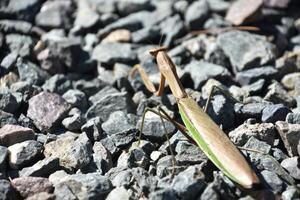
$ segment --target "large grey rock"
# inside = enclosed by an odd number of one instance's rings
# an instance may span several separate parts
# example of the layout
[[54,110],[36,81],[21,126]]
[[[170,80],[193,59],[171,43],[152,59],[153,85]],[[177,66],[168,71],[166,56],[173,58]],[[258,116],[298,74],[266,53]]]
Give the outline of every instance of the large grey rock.
[[272,123],[276,123],[277,121],[281,121],[285,120],[287,115],[291,112],[290,109],[282,104],[277,104],[273,105],[269,105],[264,108],[262,112],[262,122]]
[[67,28],[67,29],[71,27],[71,21],[70,14],[72,7],[72,2],[70,1],[54,1],[52,2],[48,2],[44,3],[39,13],[36,15],[35,20],[36,25],[44,27],[53,28]]
[[278,70],[271,66],[265,66],[267,67],[262,67],[245,70],[241,71],[236,74],[236,78],[239,83],[244,86],[251,84],[260,79],[264,79],[265,81],[269,81],[278,75]]
[[28,57],[31,55],[34,43],[31,37],[25,35],[13,34],[10,34],[6,35],[6,43],[9,48],[11,52],[13,52],[17,54],[21,57]]
[[276,173],[266,170],[265,170],[261,172],[261,174],[264,179],[274,192],[277,193],[281,192],[283,188],[283,183],[281,179],[276,175]]
[[66,91],[72,87],[71,82],[65,75],[61,74],[56,74],[50,78],[46,81],[42,87],[44,91],[47,91],[52,93],[56,93],[61,95],[66,92]]
[[296,157],[288,158],[284,160],[281,162],[281,166],[287,170],[292,177],[298,180],[300,180],[300,166],[299,168],[300,160],[298,156]]
[[50,180],[53,184],[55,188],[55,194],[58,199],[104,199],[109,192],[113,189],[110,181],[106,176],[102,176],[98,173],[79,174],[69,175],[66,174],[61,177],[57,179],[53,179],[53,178],[57,172],[50,176]]
[[49,76],[49,74],[43,70],[33,63],[29,61],[18,58],[16,66],[17,66],[18,71],[20,78],[21,81],[26,81],[30,83],[30,84],[41,85]]
[[110,94],[104,96],[92,105],[88,110],[86,114],[87,119],[94,117],[99,116],[101,120],[106,121],[109,117],[109,115],[115,111],[122,111],[126,113],[132,113],[133,111],[134,105],[131,98],[127,92],[122,92],[118,93]]
[[231,63],[234,68],[234,71],[243,71],[243,70],[263,65],[268,63],[272,61],[276,58],[276,47],[272,43],[268,42],[265,37],[250,33],[246,32],[238,31],[229,31],[231,32],[220,33],[217,39],[217,43],[219,46],[229,58]]
[[230,75],[229,71],[225,68],[219,65],[214,64],[203,61],[193,61],[185,67],[185,71],[190,74],[191,77],[194,83],[194,88],[196,89],[200,89],[208,79],[213,78],[222,81],[222,80],[227,81],[230,76]]
[[32,164],[42,157],[43,145],[40,143],[34,140],[29,140],[21,143],[18,143],[8,147],[9,157],[8,159],[10,167],[14,169],[19,169]]
[[210,9],[209,11],[209,6],[206,0],[198,0],[200,1],[196,1],[191,4],[186,11],[185,16],[185,21],[187,25],[188,25],[190,29],[199,29],[199,27],[203,27],[202,26],[205,21],[209,16]]
[[37,128],[38,128],[42,131],[47,131],[49,130],[60,122],[60,121],[65,115],[69,109],[69,104],[60,96],[54,93],[44,92],[41,93],[33,97],[29,100],[29,105],[27,113],[27,116],[31,119],[32,119]]
[[252,136],[258,139],[266,142],[271,145],[273,145],[277,134],[276,130],[274,125],[270,123],[264,123],[260,124],[256,123],[257,124],[243,124],[238,127],[234,130],[230,132],[229,131],[229,136],[232,141],[237,145],[241,146],[245,144]]
[[201,171],[201,167],[198,165],[194,166],[191,166],[182,172],[181,172],[176,176],[171,184],[171,188],[175,190],[178,195],[183,199],[192,199],[198,196],[205,187],[204,176],[203,172]]
[[300,125],[298,124],[290,124],[286,122],[280,121],[279,120],[276,124],[276,128],[278,131],[283,141],[284,145],[287,150],[290,157],[296,156],[298,155],[297,148],[298,142],[299,144],[300,136],[299,132],[300,130]]
[[59,158],[55,157],[48,157],[41,160],[39,161],[33,165],[28,167],[23,168],[20,172],[19,170],[19,175],[22,177],[32,176],[37,177],[48,177],[48,176],[61,168],[59,164]]
[[117,133],[129,131],[131,129],[135,129],[136,120],[134,115],[125,115],[127,114],[121,111],[116,111],[112,113],[111,113],[107,121],[106,121],[102,124],[102,128],[108,135],[112,135]]
[[70,104],[74,107],[77,107],[85,109],[86,108],[88,103],[87,104],[87,99],[85,93],[79,90],[71,89],[64,93],[62,97]]
[[290,107],[294,106],[295,102],[295,101],[290,95],[284,88],[280,83],[276,82],[274,82],[268,86],[268,91],[264,98],[264,99],[272,102],[276,104],[283,104],[289,107]]
[[132,62],[136,60],[136,53],[132,44],[126,43],[101,43],[95,47],[92,54],[92,58],[97,60],[101,63],[106,64],[113,64],[116,62],[124,62],[124,63],[128,62]]
[[10,146],[14,144],[22,142],[27,140],[31,140],[35,139],[35,135],[33,130],[29,128],[24,127],[17,125],[15,125],[7,124],[0,129],[0,144],[4,146]]

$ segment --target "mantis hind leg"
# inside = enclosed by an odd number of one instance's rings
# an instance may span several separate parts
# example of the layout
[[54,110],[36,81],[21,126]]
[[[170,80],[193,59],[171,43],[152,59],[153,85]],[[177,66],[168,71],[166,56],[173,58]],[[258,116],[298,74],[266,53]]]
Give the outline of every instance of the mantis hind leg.
[[[172,178],[173,178],[175,174],[175,170],[176,162],[175,155],[171,146],[170,141],[169,135],[168,135],[164,120],[164,119],[169,121],[171,122],[172,120],[170,116],[164,111],[163,111],[164,113],[163,115],[161,111],[157,111],[151,108],[147,107],[146,107],[143,114],[140,129],[138,143],[138,147],[140,144],[141,138],[144,126],[145,118],[147,112],[151,112],[159,116],[163,125],[163,126],[165,133],[166,138],[168,142],[169,149],[172,156]],[[163,110],[164,109],[160,108],[159,110]]]
[[215,85],[213,85],[210,90],[209,95],[206,101],[205,107],[203,108],[206,113],[207,113],[208,106],[210,103],[212,99],[212,97],[214,93],[214,92],[218,91],[220,92],[227,97],[232,100],[236,102],[243,103],[233,97],[230,93],[230,92],[223,88],[219,86]]
[[159,106],[158,109],[158,111],[154,109],[147,107],[145,109],[142,118],[142,120],[140,128],[138,143],[138,147],[140,144],[141,138],[144,126],[145,118],[145,116],[147,112],[151,112],[159,116],[162,122],[165,133],[167,139],[170,152],[172,156],[172,163],[173,167],[172,172],[172,178],[175,174],[175,170],[176,162],[175,155],[171,146],[169,136],[167,132],[164,120],[166,120],[172,123],[176,128],[182,132],[185,137],[187,137],[188,140],[193,143],[196,144],[196,142],[188,135],[186,127],[174,120],[173,120],[171,116],[169,116],[165,110]]

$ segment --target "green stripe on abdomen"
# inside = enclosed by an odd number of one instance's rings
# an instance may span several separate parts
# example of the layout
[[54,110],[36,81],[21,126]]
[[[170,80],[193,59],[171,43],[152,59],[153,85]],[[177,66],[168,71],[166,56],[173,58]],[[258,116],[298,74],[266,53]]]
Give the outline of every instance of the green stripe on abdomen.
[[189,131],[189,135],[193,138],[201,149],[215,165],[229,177],[229,178],[238,183],[240,182],[230,173],[228,171],[222,164],[216,156],[209,148],[205,141],[203,139],[200,134],[190,122],[188,118],[179,106],[179,111],[183,121],[186,127]]

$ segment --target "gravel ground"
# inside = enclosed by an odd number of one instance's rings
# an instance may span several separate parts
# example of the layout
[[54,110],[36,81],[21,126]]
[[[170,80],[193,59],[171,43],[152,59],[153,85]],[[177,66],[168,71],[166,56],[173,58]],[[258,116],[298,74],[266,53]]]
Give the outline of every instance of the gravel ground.
[[[0,0],[0,200],[26,199],[31,200],[85,200],[90,199],[127,200],[140,199],[163,200],[167,199],[198,200],[236,199],[244,200],[259,199],[279,199],[288,200],[300,198],[300,16],[300,1],[294,0],[142,0]],[[235,145],[258,151],[241,151],[262,182],[258,187],[246,190],[234,183],[215,167],[200,149],[187,140],[170,122],[164,122],[170,138],[170,144],[166,140],[164,128],[158,116],[147,113],[141,143],[137,148],[138,135],[143,112],[146,107],[156,108],[160,105],[176,120],[182,123],[175,100],[167,87],[164,96],[158,97],[147,91],[139,76],[129,77],[133,65],[140,62],[155,84],[159,84],[159,73],[155,62],[148,50],[159,45],[166,45],[171,58],[176,65],[179,77],[187,91],[200,106],[204,105],[212,85],[217,85],[230,92],[237,101],[218,92],[214,94],[208,112],[212,119],[221,127]],[[243,30],[234,27],[243,25],[254,26],[260,30]],[[171,148],[175,152],[176,166],[172,167]],[[172,178],[172,169],[176,172]]]

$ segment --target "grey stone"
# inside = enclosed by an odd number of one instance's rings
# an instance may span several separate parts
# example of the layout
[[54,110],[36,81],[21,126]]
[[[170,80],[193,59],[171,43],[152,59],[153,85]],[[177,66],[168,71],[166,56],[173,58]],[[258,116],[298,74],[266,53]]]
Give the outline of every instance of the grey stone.
[[295,103],[294,99],[290,96],[280,83],[276,82],[274,82],[274,83],[268,86],[268,91],[264,98],[264,99],[272,102],[276,104],[280,104],[281,103],[289,107],[293,106]]
[[124,187],[117,187],[115,188],[110,192],[106,198],[106,200],[116,200],[120,199],[125,200],[130,200],[130,195]]
[[[82,174],[66,175],[55,182],[53,182],[55,188],[55,192],[54,193],[58,199],[77,199],[75,198],[84,199],[104,199],[109,192],[113,189],[110,181],[107,177],[103,176],[102,176],[98,173],[90,173],[86,174]],[[50,179],[52,182],[51,178]]]
[[165,35],[166,37],[163,43],[164,45],[169,46],[173,44],[174,40],[181,36],[182,36],[185,31],[185,27],[183,22],[178,14],[168,18],[162,22],[160,24],[161,29],[161,33]]
[[15,33],[24,34],[24,35],[29,33],[29,34],[34,32],[32,24],[28,22],[19,20],[3,19],[4,20],[0,20],[0,28],[1,32],[6,33]]
[[231,99],[227,98],[226,99],[224,95],[214,95],[212,101],[211,100],[211,104],[208,105],[208,110],[207,110],[209,115],[213,120],[216,124],[221,125],[224,129],[228,129],[233,127],[235,122],[235,116],[234,103]]
[[69,89],[68,91],[64,93],[62,97],[70,104],[74,107],[78,107],[83,109],[87,108],[88,102],[87,104],[87,99],[85,93],[81,92],[83,91],[73,89]]
[[299,192],[297,191],[297,187],[293,186],[289,186],[282,194],[282,199],[285,200],[290,200],[299,198],[300,196]]
[[93,146],[93,150],[94,152],[93,157],[97,159],[96,166],[101,169],[103,173],[105,173],[110,170],[113,166],[112,160],[112,156],[111,154],[104,146],[101,142],[95,142]]
[[86,134],[82,132],[82,135],[81,133],[77,139],[76,139],[72,136],[67,136],[63,138],[58,139],[45,145],[45,149],[44,153],[45,157],[55,157],[59,158],[60,167],[61,166],[62,166],[71,171],[74,171],[83,167],[89,164],[91,160],[92,154],[92,146]]
[[42,131],[47,131],[52,128],[60,122],[60,121],[66,114],[69,109],[69,106],[67,102],[60,96],[54,93],[45,92],[39,93],[41,94],[36,95],[29,100],[29,105],[27,113],[27,116],[31,119],[32,119],[37,128],[38,128]]
[[136,60],[136,52],[134,51],[134,47],[132,44],[126,43],[101,43],[95,47],[92,54],[92,58],[104,64],[113,64],[116,62],[122,62],[126,63],[128,62],[132,62]]
[[216,200],[220,199],[220,197],[217,191],[216,190],[215,188],[214,190],[213,184],[209,184],[205,189],[201,195],[200,198],[200,200]]
[[229,31],[231,32],[220,33],[217,39],[217,43],[224,52],[229,58],[231,63],[234,68],[234,71],[243,71],[243,70],[266,64],[273,61],[276,57],[276,48],[274,45],[267,41],[265,37],[250,33],[246,32],[238,31]]
[[7,124],[1,128],[0,131],[0,144],[4,146],[9,146],[28,140],[33,140],[35,139],[35,135],[33,130],[29,128],[26,128],[21,126],[15,125]]
[[101,99],[106,95],[118,93],[119,92],[116,88],[109,85],[104,87],[95,94],[91,96],[90,96],[88,100],[92,103],[94,104],[95,103]]
[[266,182],[271,188],[275,193],[280,193],[282,191],[283,187],[283,183],[281,179],[276,175],[276,173],[266,170],[262,171],[261,174],[262,176]]
[[150,0],[121,0],[116,2],[116,6],[118,10],[122,16],[126,15],[139,11],[144,10],[148,10],[152,8]]
[[177,153],[176,155],[176,159],[177,163],[183,165],[187,165],[205,162],[207,161],[207,158],[203,151],[197,146],[187,141],[179,141],[176,146],[175,151]]
[[12,186],[19,192],[22,197],[22,198],[26,198],[38,193],[43,192],[45,192],[52,193],[54,188],[50,181],[46,178],[38,177],[19,177],[21,178],[16,178],[11,181]]
[[0,127],[4,127],[7,124],[12,124],[10,125],[17,124],[17,121],[13,114],[5,112],[1,110],[0,111]]
[[176,193],[173,189],[169,188],[167,189],[163,189],[150,193],[149,198],[149,200],[168,200],[177,199],[177,197]]
[[278,74],[278,70],[271,66],[265,66],[267,67],[262,67],[245,70],[241,71],[236,74],[236,78],[239,83],[244,86],[248,85],[257,81],[260,79],[264,79],[266,81],[270,81],[271,79],[272,78],[277,76]]
[[102,122],[99,117],[95,117],[90,119],[81,127],[81,131],[86,133],[90,140],[93,141],[97,141],[103,137],[103,130],[101,128],[101,124]]
[[145,169],[147,169],[149,166],[150,160],[146,153],[143,150],[139,149],[134,149],[129,152],[123,152],[119,157],[117,166],[120,167],[126,167],[130,168],[137,167],[141,167]]
[[[145,116],[144,125],[142,132],[143,135],[151,140],[158,141],[162,141],[166,139],[166,132],[167,130],[167,134],[171,134],[175,131],[175,127],[174,126],[171,122],[164,120],[164,122],[166,130],[165,130],[160,117],[157,115],[153,113],[149,112],[147,112]],[[142,128],[141,127],[142,118],[137,122],[136,127],[138,129]]]
[[44,91],[47,91],[52,93],[56,93],[61,95],[71,88],[72,87],[71,82],[65,75],[61,74],[56,74],[50,78],[46,81],[42,87]]
[[278,122],[276,122],[276,128],[280,135],[286,149],[290,157],[296,156],[298,155],[297,148],[298,142],[299,144],[300,137],[299,133],[300,129],[300,125],[298,124],[290,124],[286,122],[280,121]]
[[0,179],[2,179],[6,177],[7,162],[8,152],[7,148],[3,146],[0,146]]
[[209,15],[210,9],[209,11],[209,6],[205,0],[199,0],[201,1],[196,1],[191,4],[186,11],[185,16],[185,21],[187,25],[188,25],[190,29],[199,29],[207,18],[209,17]]
[[290,109],[282,104],[277,104],[273,105],[269,105],[264,108],[262,112],[262,119],[261,117],[262,122],[271,123],[275,123],[278,121],[282,121],[286,119],[287,114],[291,112]]
[[91,4],[87,1],[83,0],[79,0],[77,3],[78,5],[78,9],[75,20],[74,25],[79,27],[81,29],[86,30],[84,29],[89,29],[96,25],[96,24],[100,22],[100,17],[97,12],[93,9]]
[[33,176],[36,177],[48,177],[48,176],[61,168],[59,164],[59,158],[55,157],[47,157],[49,158],[44,158],[44,159],[39,161],[33,165],[32,166],[23,168],[19,173],[21,177]]
[[70,14],[72,7],[72,2],[70,1],[55,1],[53,2],[48,2],[44,3],[39,13],[36,15],[35,20],[36,25],[44,27],[53,28],[65,28],[67,29],[71,27],[71,21]]
[[140,140],[140,141],[133,142],[129,150],[134,150],[132,149],[138,148],[142,149],[148,156],[156,149],[156,146],[152,143],[148,141],[144,140]]
[[[10,53],[4,57],[0,64],[1,67],[5,69],[5,72],[7,72],[11,70],[15,65],[17,61],[18,55],[16,52],[12,52]],[[0,22],[1,23],[1,19]],[[0,26],[1,28],[1,25]]]
[[48,78],[49,74],[41,69],[33,63],[29,61],[24,60],[20,58],[18,58],[16,66],[17,66],[18,71],[20,78],[21,81],[26,81],[30,83],[30,84],[41,85],[42,85],[44,81]]
[[131,119],[130,116],[126,115],[127,114],[121,111],[116,111],[112,113],[111,113],[107,121],[104,122],[101,127],[108,135],[112,135],[117,133],[126,132],[132,129],[135,129],[135,119]]
[[288,113],[286,117],[285,121],[291,124],[300,124],[300,113]]
[[9,157],[8,159],[10,167],[13,169],[18,169],[31,165],[35,162],[42,157],[43,145],[40,143],[34,140],[30,140],[19,143],[18,143],[8,147]]
[[300,161],[298,156],[296,157],[288,158],[284,160],[281,162],[281,166],[287,170],[292,177],[298,180],[300,180],[300,170],[299,165]]
[[268,7],[275,8],[279,8],[283,9],[287,8],[289,4],[292,1],[288,0],[264,0],[264,5]]
[[135,129],[131,129],[129,130],[124,132],[120,132],[116,133],[115,134],[111,136],[111,138],[115,145],[119,148],[126,148],[126,147],[131,145],[132,142],[136,140],[137,130]]
[[0,199],[7,200],[17,200],[21,199],[21,198],[14,188],[12,186],[9,181],[4,179],[0,179]]
[[17,100],[15,95],[13,93],[7,92],[0,92],[0,109],[6,112],[11,113],[15,113],[18,109],[20,105],[20,104]]
[[171,155],[166,155],[168,156],[165,156],[159,159],[157,163],[157,169],[156,173],[159,178],[161,178],[167,176],[167,175],[172,173],[172,167],[173,163],[172,159],[173,159]]
[[[62,122],[63,126],[67,129],[72,131],[76,131],[80,130],[82,125],[85,123],[85,119],[82,113],[76,108],[72,108],[69,113],[69,117],[65,118]],[[73,110],[73,114],[72,112]]]
[[254,103],[240,104],[235,104],[235,111],[237,119],[239,119],[242,121],[243,121],[249,118],[261,119],[261,115],[264,108],[268,105],[270,105],[270,103],[264,102],[252,102]]
[[224,80],[225,81],[229,79],[230,75],[229,71],[225,68],[219,65],[214,64],[203,61],[193,61],[185,67],[185,71],[190,74],[191,77],[194,83],[194,88],[196,89],[200,89],[208,79],[213,78],[220,81]]
[[127,92],[119,92],[121,93],[109,94],[104,96],[99,100],[92,105],[88,110],[86,114],[87,119],[94,117],[99,116],[101,120],[106,121],[109,117],[110,114],[115,111],[123,111],[127,113],[132,113],[134,106],[134,105],[131,98]]
[[15,52],[17,54],[22,57],[28,57],[31,55],[34,43],[31,37],[23,35],[15,34],[10,34],[6,35],[6,43],[8,46],[11,52]]
[[237,145],[241,146],[245,144],[252,136],[258,139],[266,142],[270,145],[273,145],[277,134],[276,130],[274,125],[270,123],[264,123],[260,124],[256,123],[257,124],[243,124],[238,127],[234,130],[230,132],[229,131],[229,136],[232,141]]
[[182,172],[179,173],[174,179],[171,185],[171,188],[175,190],[178,195],[183,199],[192,199],[198,196],[205,187],[204,176],[203,172],[201,170],[203,169],[198,165],[194,166],[191,166]]
[[118,148],[114,142],[114,141],[111,137],[107,137],[100,140],[100,141],[107,150],[114,156],[115,156],[120,152],[120,148]]

